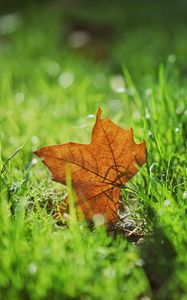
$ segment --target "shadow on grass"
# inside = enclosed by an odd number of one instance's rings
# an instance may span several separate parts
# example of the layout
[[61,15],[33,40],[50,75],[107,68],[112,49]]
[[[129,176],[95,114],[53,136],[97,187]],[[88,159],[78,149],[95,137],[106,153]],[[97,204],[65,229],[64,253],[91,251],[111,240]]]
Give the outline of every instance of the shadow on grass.
[[144,268],[146,274],[150,284],[151,290],[152,288],[153,299],[165,300],[166,299],[174,299],[169,292],[172,278],[175,271],[175,264],[176,252],[171,242],[167,237],[165,233],[161,227],[156,223],[155,224],[153,230],[153,234],[146,238],[144,243],[140,245],[140,250],[141,256],[145,263]]

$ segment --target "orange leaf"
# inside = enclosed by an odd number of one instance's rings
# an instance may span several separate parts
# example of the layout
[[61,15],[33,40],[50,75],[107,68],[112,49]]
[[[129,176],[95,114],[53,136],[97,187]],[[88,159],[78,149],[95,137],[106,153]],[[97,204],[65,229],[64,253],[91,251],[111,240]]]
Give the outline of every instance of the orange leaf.
[[139,167],[143,165],[146,161],[146,145],[144,140],[141,144],[136,144],[133,139],[133,128],[126,130],[121,128],[112,122],[109,118],[101,119],[102,110],[99,107],[97,114],[96,121],[92,132],[92,136],[90,144],[80,144],[71,142],[66,144],[49,146],[40,149],[35,152],[36,155],[43,158],[43,163],[48,167],[52,174],[55,181],[66,184],[66,175],[67,167],[70,168],[72,184],[77,196],[77,204],[76,202],[77,211],[81,211],[86,219],[91,220],[95,214],[103,214],[106,220],[114,222],[117,217],[117,211],[119,206],[120,188],[138,172]]

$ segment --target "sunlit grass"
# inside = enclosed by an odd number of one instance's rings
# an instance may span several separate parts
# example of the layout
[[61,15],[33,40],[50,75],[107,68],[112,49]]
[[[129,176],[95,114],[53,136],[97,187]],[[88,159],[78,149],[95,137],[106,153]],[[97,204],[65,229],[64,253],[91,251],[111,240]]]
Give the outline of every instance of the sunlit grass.
[[[171,60],[156,68],[152,77],[149,73],[155,65],[146,68],[139,81],[135,80],[138,72],[134,75],[120,54],[121,74],[113,74],[106,64],[89,61],[58,44],[58,29],[60,18],[57,12],[47,10],[39,14],[41,19],[37,21],[32,13],[22,19],[22,27],[16,32],[5,37],[7,49],[0,57],[0,135],[1,144],[0,161],[1,170],[11,157],[0,178],[0,299],[143,299],[155,295],[155,299],[172,299],[185,299],[187,293],[186,250],[186,230],[187,226],[186,209],[186,121],[187,84],[178,76],[178,72]],[[89,142],[95,114],[98,106],[102,107],[104,113],[124,128],[133,127],[136,141],[146,140],[148,153],[148,163],[129,184],[137,203],[135,216],[144,220],[146,236],[143,243],[137,245],[126,240],[124,236],[109,236],[101,226],[91,231],[84,224],[74,223],[69,228],[57,225],[47,204],[59,202],[64,194],[64,187],[50,181],[49,173],[33,154],[33,151],[42,146],[71,141],[83,143]],[[123,190],[123,202],[132,210],[129,192]],[[138,34],[133,34],[134,43],[139,39]],[[147,53],[141,48],[143,58]],[[13,155],[20,146],[20,151]],[[121,52],[124,46],[122,42]]]

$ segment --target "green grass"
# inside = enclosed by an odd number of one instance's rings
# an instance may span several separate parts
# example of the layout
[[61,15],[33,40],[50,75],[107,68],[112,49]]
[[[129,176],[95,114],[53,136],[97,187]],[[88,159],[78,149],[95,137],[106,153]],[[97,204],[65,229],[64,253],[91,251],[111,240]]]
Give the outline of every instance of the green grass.
[[[183,66],[186,42],[184,38],[179,39],[177,32],[182,32],[181,25],[174,30],[176,39],[174,47],[165,49],[165,57],[162,52],[164,38],[167,34],[162,28],[146,30],[140,40],[140,31],[135,29],[128,32],[129,37],[125,45],[123,33],[111,50],[112,63],[95,62],[78,55],[59,42],[59,29],[63,24],[63,19],[58,10],[45,8],[40,11],[34,10],[23,14],[21,27],[14,33],[0,37],[0,159],[0,169],[6,164],[0,179],[0,299],[79,299],[83,300],[94,299],[187,299],[187,256],[186,252],[187,208],[186,174],[187,86],[180,64]],[[136,141],[141,141],[143,137],[147,141],[148,162],[128,185],[135,192],[122,191],[124,204],[128,207],[136,224],[144,222],[145,237],[143,243],[137,244],[130,242],[122,235],[109,236],[103,227],[97,227],[91,231],[83,224],[72,222],[69,227],[59,226],[54,219],[48,206],[49,202],[58,203],[64,195],[64,187],[51,181],[49,174],[40,161],[33,155],[33,151],[43,146],[71,141],[85,143],[89,141],[95,113],[99,105],[103,108],[103,113],[124,128],[133,127]],[[125,92],[119,94],[111,88],[111,82],[114,78],[113,65],[119,65],[125,84]],[[180,63],[176,67],[170,54],[179,55]],[[144,48],[150,33],[154,47]],[[68,77],[72,83],[69,87],[63,87],[63,80]],[[156,59],[159,55],[163,57],[161,66]],[[138,55],[136,66],[132,64]],[[132,195],[136,202],[132,204]]]

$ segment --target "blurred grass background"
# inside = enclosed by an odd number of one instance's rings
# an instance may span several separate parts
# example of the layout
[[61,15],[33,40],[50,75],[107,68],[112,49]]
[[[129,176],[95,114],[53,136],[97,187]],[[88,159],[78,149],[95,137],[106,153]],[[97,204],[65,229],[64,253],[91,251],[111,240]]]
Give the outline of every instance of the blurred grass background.
[[[187,291],[186,253],[187,203],[186,185],[187,89],[186,79],[187,73],[187,2],[183,0],[173,1],[81,1],[1,1],[0,6],[0,167],[2,171],[0,181],[0,299],[186,299]],[[103,228],[99,227],[90,232],[84,224],[71,225],[70,228],[58,226],[52,216],[50,204],[60,202],[64,193],[64,187],[51,182],[48,172],[34,156],[32,152],[41,146],[72,141],[85,143],[89,141],[96,111],[99,105],[103,108],[103,113],[124,128],[133,127],[136,140],[146,139],[148,150],[148,163],[128,185],[135,193],[122,191],[124,205],[131,215],[126,219],[145,236],[143,243],[137,244],[117,232],[113,237],[108,235]],[[15,156],[11,158],[19,147],[22,147]]]

